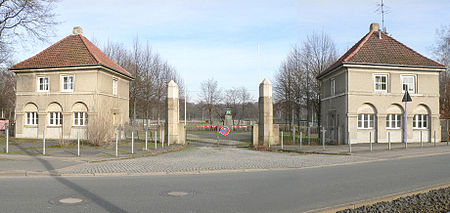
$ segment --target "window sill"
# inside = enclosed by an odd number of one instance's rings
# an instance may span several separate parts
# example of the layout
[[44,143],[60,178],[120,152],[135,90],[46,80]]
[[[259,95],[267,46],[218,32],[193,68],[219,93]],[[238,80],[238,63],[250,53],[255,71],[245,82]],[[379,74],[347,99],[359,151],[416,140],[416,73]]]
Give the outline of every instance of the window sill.
[[402,128],[385,128],[388,130],[402,130]]
[[33,128],[37,128],[38,127],[37,123],[36,125],[30,124],[25,124],[24,127]]
[[430,130],[427,128],[413,128],[413,130]]
[[75,91],[71,90],[61,90],[62,93],[72,93]]
[[357,130],[374,130],[374,128],[357,128]]
[[47,128],[58,128],[62,127],[62,125],[48,125]]

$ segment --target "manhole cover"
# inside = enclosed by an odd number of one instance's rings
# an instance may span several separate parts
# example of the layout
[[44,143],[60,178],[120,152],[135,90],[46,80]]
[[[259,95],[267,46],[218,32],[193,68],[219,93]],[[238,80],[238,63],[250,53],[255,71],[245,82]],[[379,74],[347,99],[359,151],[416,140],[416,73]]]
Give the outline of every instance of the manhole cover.
[[58,202],[62,204],[77,204],[82,202],[83,200],[79,198],[67,197],[69,198],[64,198],[59,200]]
[[171,196],[175,196],[179,197],[189,195],[189,193],[187,192],[177,191],[174,191],[166,193]]
[[160,193],[161,196],[176,197],[193,197],[196,193],[193,191],[168,191]]

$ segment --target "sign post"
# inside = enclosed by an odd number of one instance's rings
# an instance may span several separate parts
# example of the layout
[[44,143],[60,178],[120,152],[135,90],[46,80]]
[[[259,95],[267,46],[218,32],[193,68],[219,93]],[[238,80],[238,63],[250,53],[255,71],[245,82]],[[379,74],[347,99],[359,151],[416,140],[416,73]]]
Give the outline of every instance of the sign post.
[[405,103],[405,107],[404,124],[405,136],[404,134],[405,148],[406,150],[407,146],[407,102],[411,102],[412,100],[410,94],[409,96],[408,87],[409,86],[405,85],[405,93],[401,101]]
[[9,153],[9,124],[7,123],[5,123],[5,127],[6,141],[6,153]]
[[147,152],[148,148],[148,123],[145,128],[145,149]]

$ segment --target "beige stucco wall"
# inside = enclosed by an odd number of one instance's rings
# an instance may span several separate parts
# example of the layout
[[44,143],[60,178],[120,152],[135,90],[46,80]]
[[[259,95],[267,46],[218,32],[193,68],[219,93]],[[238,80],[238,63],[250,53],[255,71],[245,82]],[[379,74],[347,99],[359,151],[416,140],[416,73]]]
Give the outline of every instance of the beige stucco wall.
[[[95,67],[76,67],[55,69],[57,68],[34,70],[24,70],[16,71],[17,77],[16,120],[16,137],[21,138],[43,138],[43,129],[45,129],[46,138],[57,138],[76,139],[78,132],[82,138],[86,137],[86,126],[73,126],[73,108],[75,103],[82,103],[87,108],[88,116],[88,120],[94,118],[99,114],[105,114],[109,116],[112,123],[112,112],[116,112],[120,114],[120,125],[129,122],[129,108],[128,104],[129,96],[129,79],[104,68],[99,66]],[[62,108],[63,119],[63,123],[61,127],[54,127],[48,126],[48,120],[49,104],[55,103]],[[38,125],[30,126],[25,126],[25,105],[32,104],[37,107],[39,118]],[[74,75],[74,88],[73,92],[61,92],[62,78],[65,75]],[[44,76],[49,77],[50,84],[49,88],[49,92],[37,92],[37,84],[39,76]],[[113,78],[118,79],[118,96],[112,95],[112,82]]]
[[[347,87],[347,69],[342,69],[329,76],[321,82],[321,125],[327,128],[326,135],[327,143],[335,144],[339,142],[342,144],[345,138],[345,133],[347,130],[346,126],[346,122]],[[335,95],[331,97],[331,79],[335,79]],[[334,116],[332,119],[332,114]]]
[[[404,135],[404,129],[386,129],[386,117],[389,113],[388,108],[395,106],[403,113],[405,109],[405,105],[401,102],[403,95],[401,89],[402,85],[401,78],[402,75],[414,75],[416,80],[416,92],[411,95],[413,101],[407,104],[407,138],[408,142],[420,142],[420,136],[422,131],[422,138],[424,142],[432,141],[436,131],[436,138],[440,139],[439,106],[439,71],[430,69],[390,67],[345,67],[330,75],[326,76],[321,79],[322,98],[321,115],[322,122],[326,127],[330,125],[327,122],[329,118],[329,111],[335,110],[339,116],[339,123],[344,122],[344,129],[339,130],[340,134],[344,134],[343,138],[339,137],[340,144],[347,143],[347,137],[345,136],[348,132],[351,143],[368,143],[370,139],[374,142],[384,143],[388,141],[388,132],[390,132],[390,142],[401,142]],[[367,129],[357,129],[357,120],[358,110],[364,104],[368,104],[374,109],[376,116],[375,128],[367,130]],[[426,106],[430,120],[428,129],[413,129],[412,123],[415,110],[422,106]],[[374,74],[386,74],[388,77],[388,83],[387,92],[374,92]],[[336,78],[336,96],[330,97],[330,78]],[[345,92],[340,96],[342,88],[341,84],[348,85],[348,92]],[[346,76],[348,80],[341,80],[340,75]]]

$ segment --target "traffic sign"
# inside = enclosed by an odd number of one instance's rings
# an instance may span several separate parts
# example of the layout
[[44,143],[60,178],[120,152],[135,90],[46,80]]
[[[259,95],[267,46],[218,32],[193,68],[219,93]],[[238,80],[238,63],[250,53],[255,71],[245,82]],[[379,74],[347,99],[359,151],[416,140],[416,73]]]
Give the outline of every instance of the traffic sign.
[[230,129],[227,127],[225,126],[221,128],[220,131],[221,135],[226,136],[230,133]]

